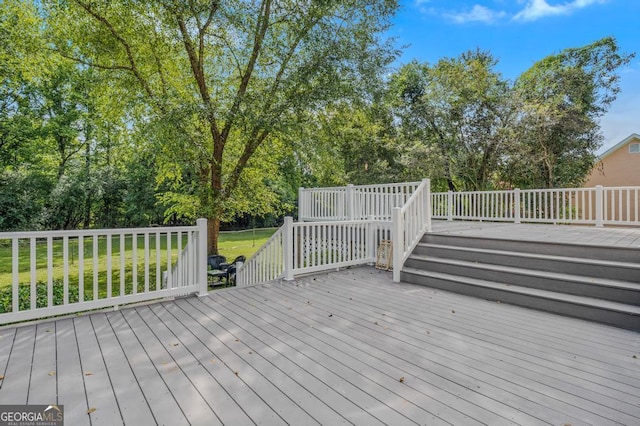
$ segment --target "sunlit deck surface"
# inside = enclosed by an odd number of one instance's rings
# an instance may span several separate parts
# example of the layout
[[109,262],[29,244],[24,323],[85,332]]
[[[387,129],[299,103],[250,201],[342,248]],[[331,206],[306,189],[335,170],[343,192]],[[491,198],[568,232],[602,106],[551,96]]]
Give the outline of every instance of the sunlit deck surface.
[[541,224],[518,224],[503,222],[456,221],[434,220],[432,224],[432,232],[474,237],[548,242],[589,245],[635,248],[640,249],[640,227],[624,226],[617,227],[609,226],[599,228],[592,225],[563,225]]
[[640,353],[640,333],[404,283],[393,283],[390,274],[368,266],[300,278],[294,282],[277,282],[249,287],[218,290],[203,298],[194,297],[0,330],[0,404],[64,404],[67,425],[291,424],[296,425],[353,423],[365,425],[442,424],[465,425],[535,424],[576,425],[640,424]]

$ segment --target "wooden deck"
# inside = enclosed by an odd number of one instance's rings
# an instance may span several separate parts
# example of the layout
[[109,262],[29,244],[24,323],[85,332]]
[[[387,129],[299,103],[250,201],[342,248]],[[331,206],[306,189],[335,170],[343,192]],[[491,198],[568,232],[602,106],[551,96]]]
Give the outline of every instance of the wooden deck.
[[640,249],[640,227],[618,227],[608,226],[604,227],[569,225],[531,224],[519,224],[500,222],[484,222],[433,220],[432,225],[432,232],[473,237],[536,241],[603,246],[636,248]]
[[0,404],[64,404],[67,425],[294,424],[383,424],[472,425],[533,424],[578,425],[640,424],[640,333],[412,285],[392,283],[390,274],[366,266],[343,271],[306,277],[293,282],[277,282],[253,287],[218,290],[203,298],[192,297],[168,302],[0,330]]

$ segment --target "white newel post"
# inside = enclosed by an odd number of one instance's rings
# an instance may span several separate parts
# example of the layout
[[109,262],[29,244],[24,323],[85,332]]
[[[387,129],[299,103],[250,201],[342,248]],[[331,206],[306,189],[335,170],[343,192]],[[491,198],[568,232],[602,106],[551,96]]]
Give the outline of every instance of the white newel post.
[[367,257],[370,259],[369,264],[375,264],[376,260],[376,247],[377,243],[376,234],[376,229],[373,214],[368,217],[369,222],[367,226]]
[[521,196],[519,188],[515,188],[517,189],[514,189],[514,223],[519,224],[521,223],[521,205],[520,196]]
[[304,222],[304,216],[306,212],[303,210],[304,206],[303,195],[304,188],[303,187],[299,187],[298,192],[298,221],[300,222]]
[[404,249],[404,226],[402,212],[402,210],[399,206],[392,209],[392,235],[393,267],[393,278],[394,282],[400,282],[400,273]]
[[284,264],[284,280],[289,281],[294,280],[293,267],[294,253],[293,247],[294,243],[293,236],[293,218],[290,216],[286,216],[284,223],[283,248]]
[[602,185],[596,185],[595,208],[595,222],[596,227],[603,227],[604,222],[603,218],[604,208],[604,193]]
[[200,297],[208,295],[207,263],[207,241],[208,237],[207,226],[207,219],[201,218],[196,221],[198,237],[197,240],[197,251],[196,249],[197,256],[196,260],[197,270],[198,296]]
[[425,182],[425,189],[423,192],[424,206],[426,217],[425,216],[426,224],[426,232],[432,232],[432,203],[430,187],[430,179],[427,178],[422,180]]
[[346,191],[346,196],[347,220],[351,221],[354,220],[355,203],[354,196],[354,185],[348,183]]

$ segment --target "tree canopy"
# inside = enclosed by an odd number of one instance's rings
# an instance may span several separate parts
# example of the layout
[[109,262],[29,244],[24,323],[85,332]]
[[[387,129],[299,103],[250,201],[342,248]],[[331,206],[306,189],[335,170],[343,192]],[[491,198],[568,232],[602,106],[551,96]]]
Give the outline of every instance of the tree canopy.
[[618,74],[633,56],[620,52],[614,39],[607,38],[545,57],[512,82],[497,72],[498,61],[490,52],[479,49],[430,63],[411,62],[391,70],[398,53],[384,35],[399,4],[392,0],[294,0],[172,1],[5,0],[0,5],[0,184],[0,230],[93,227],[142,226],[157,223],[189,223],[202,216],[209,218],[210,251],[215,253],[220,225],[274,224],[282,215],[294,213],[298,187],[375,183],[431,178],[435,190],[475,190],[579,185],[592,166],[601,137],[598,121],[619,93]]

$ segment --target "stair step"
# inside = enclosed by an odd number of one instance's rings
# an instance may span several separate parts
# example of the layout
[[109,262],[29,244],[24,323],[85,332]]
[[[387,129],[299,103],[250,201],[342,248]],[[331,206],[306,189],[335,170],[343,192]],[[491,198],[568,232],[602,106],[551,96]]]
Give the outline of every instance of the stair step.
[[620,247],[576,244],[523,240],[514,240],[502,238],[488,238],[428,233],[421,239],[423,243],[471,248],[490,249],[514,252],[520,252],[561,256],[635,263],[640,264],[640,249],[631,247]]
[[404,265],[434,272],[448,273],[473,278],[477,278],[544,290],[563,292],[570,294],[588,296],[616,302],[640,305],[640,283],[631,282],[597,277],[589,277],[557,272],[543,271],[519,267],[483,263],[447,258],[441,258],[425,255],[411,254]]
[[482,263],[521,267],[552,272],[569,273],[577,275],[601,278],[613,278],[633,282],[640,282],[640,264],[636,263],[553,255],[478,248],[470,248],[452,245],[443,245],[427,243],[418,243],[413,253],[419,255],[429,255],[442,258],[454,258],[458,260],[475,261]]
[[427,271],[411,267],[404,267],[402,273],[402,281],[419,284],[468,295],[552,312],[574,317],[590,320],[634,330],[640,330],[640,307],[631,305],[594,298],[507,284],[437,272]]

